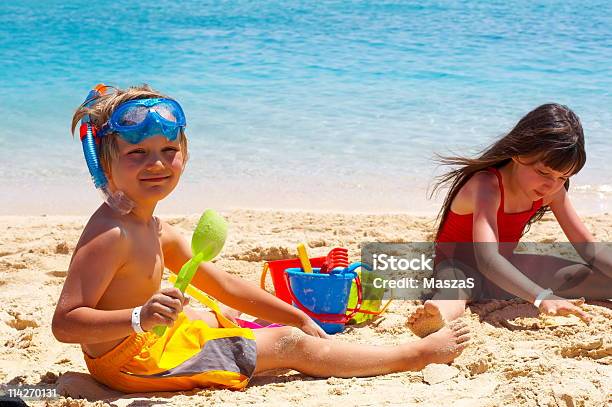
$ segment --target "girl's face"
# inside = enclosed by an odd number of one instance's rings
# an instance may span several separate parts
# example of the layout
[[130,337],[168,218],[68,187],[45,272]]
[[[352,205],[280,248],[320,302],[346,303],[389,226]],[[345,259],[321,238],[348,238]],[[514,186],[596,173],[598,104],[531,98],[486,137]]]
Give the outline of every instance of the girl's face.
[[142,202],[156,203],[168,195],[177,185],[184,166],[184,153],[181,148],[179,139],[172,141],[161,135],[150,137],[137,144],[131,144],[118,137],[117,142],[119,153],[117,159],[112,161],[110,179],[115,188],[127,194],[135,203]]
[[536,201],[544,197],[552,195],[561,189],[572,173],[563,173],[555,170],[548,167],[538,160],[529,159],[525,157],[516,157],[512,159],[516,164],[516,175],[519,180],[518,185],[520,185],[524,193],[534,201]]

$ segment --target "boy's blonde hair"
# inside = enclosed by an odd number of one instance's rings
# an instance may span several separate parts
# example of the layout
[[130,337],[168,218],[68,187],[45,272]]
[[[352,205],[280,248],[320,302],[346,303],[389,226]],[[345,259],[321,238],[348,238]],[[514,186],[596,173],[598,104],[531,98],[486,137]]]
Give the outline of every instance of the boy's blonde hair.
[[[74,114],[72,119],[71,130],[73,134],[80,121],[85,115],[89,115],[90,121],[99,131],[107,121],[118,106],[130,100],[139,99],[162,98],[170,98],[154,90],[147,83],[139,86],[130,87],[124,90],[122,89],[111,87],[111,91],[104,94],[96,98],[93,104],[85,107],[85,103],[78,107]],[[116,139],[119,134],[111,132],[100,139],[99,150],[100,162],[105,173],[109,176],[112,161],[116,159],[118,155],[118,148]],[[188,158],[187,140],[183,129],[181,129],[178,136],[185,164]]]

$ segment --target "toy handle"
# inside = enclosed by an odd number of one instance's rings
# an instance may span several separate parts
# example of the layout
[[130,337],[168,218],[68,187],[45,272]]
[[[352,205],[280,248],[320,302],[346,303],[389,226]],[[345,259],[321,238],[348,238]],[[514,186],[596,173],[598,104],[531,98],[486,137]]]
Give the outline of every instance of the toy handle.
[[[388,307],[394,298],[389,299],[382,309],[378,311],[363,310],[361,309],[363,298],[363,289],[360,281],[356,280],[358,300],[355,308],[350,308],[346,311],[352,311],[352,313],[348,315],[349,320],[354,314],[359,313],[374,315],[380,315],[385,312]],[[371,268],[367,264],[360,263],[354,263],[349,266],[348,270],[353,271],[360,267],[365,269],[371,272]]]
[[[203,258],[204,254],[200,252],[194,257],[185,263],[178,274],[174,287],[178,288],[182,293],[184,293],[196,273],[197,269]],[[163,336],[168,326],[162,325],[154,327],[152,331],[159,337]]]
[[265,286],[267,273],[269,269],[269,265],[268,262],[265,262],[263,268],[260,278],[260,289],[261,287],[264,291],[265,290]]
[[298,257],[300,261],[302,268],[303,269],[305,273],[312,273],[313,271],[312,266],[310,262],[308,254],[304,244],[300,243],[297,247]]
[[[351,313],[346,315],[347,320],[350,320],[356,313],[361,312],[362,298],[362,287],[361,282],[359,274],[355,273],[357,274],[355,278],[357,293],[357,302],[355,308],[347,309],[347,311],[351,311]],[[368,267],[361,263],[353,263],[346,269],[349,271],[354,271],[358,268],[366,268]]]
[[187,287],[191,282],[196,272],[199,265],[202,261],[204,257],[204,253],[200,252],[195,256],[191,259],[182,267],[177,276],[177,280],[175,283],[175,287],[179,289],[183,294]]

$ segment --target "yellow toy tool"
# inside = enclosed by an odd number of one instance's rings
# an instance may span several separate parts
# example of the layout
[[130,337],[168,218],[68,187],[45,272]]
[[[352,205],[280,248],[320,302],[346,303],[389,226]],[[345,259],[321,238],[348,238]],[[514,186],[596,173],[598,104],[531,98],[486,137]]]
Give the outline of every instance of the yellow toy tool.
[[305,273],[311,273],[313,272],[311,264],[304,244],[300,243],[297,247],[298,257],[300,260],[303,269]]

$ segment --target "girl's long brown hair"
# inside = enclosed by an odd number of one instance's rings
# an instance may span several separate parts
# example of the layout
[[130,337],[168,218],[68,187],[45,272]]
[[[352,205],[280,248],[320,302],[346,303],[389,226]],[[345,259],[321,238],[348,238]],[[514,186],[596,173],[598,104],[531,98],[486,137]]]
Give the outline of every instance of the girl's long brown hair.
[[[453,200],[459,191],[475,173],[490,167],[499,168],[510,162],[513,157],[522,156],[532,156],[551,169],[572,175],[578,172],[584,165],[586,161],[583,130],[578,116],[566,106],[554,103],[539,106],[524,116],[509,133],[487,148],[483,150],[477,158],[473,158],[457,156],[438,156],[438,161],[443,165],[456,167],[450,171],[436,178],[436,182],[432,192],[432,196],[440,187],[450,187],[437,218],[437,238],[446,219]],[[550,208],[546,206],[539,209],[529,221],[525,231],[529,230],[530,225],[541,218]],[[569,178],[564,185],[567,191],[569,187]]]

